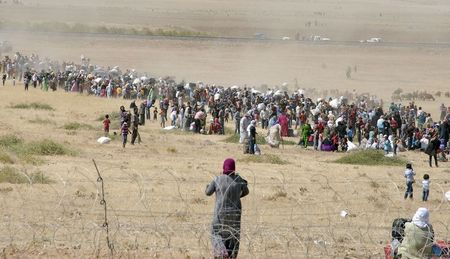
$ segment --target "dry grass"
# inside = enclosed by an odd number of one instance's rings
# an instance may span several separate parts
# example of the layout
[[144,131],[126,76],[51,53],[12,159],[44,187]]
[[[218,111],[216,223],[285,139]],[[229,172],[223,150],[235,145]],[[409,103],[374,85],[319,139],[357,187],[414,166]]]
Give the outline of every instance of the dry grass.
[[70,149],[65,146],[48,139],[45,139],[40,141],[30,142],[27,146],[27,148],[32,155],[52,156],[57,155],[67,155],[72,156],[76,154],[76,152],[75,151]]
[[7,167],[3,167],[0,171],[0,183],[4,183],[19,184],[29,183],[29,181],[27,177],[23,174],[13,167],[5,166]]
[[21,172],[17,169],[13,167],[6,166],[1,169],[0,170],[0,183],[21,184],[28,184],[26,183],[35,184],[49,184],[55,182],[52,180],[42,172],[37,172],[30,175]]
[[287,193],[283,188],[277,187],[279,188],[276,188],[275,192],[267,197],[267,200],[274,201],[276,201],[280,199],[285,198],[289,195]]
[[52,120],[48,119],[42,119],[39,117],[34,118],[36,119],[28,120],[29,123],[37,124],[48,125],[52,125],[50,126],[56,125],[56,122]]
[[154,36],[177,37],[185,37],[208,36],[208,34],[203,32],[198,32],[181,28],[156,28],[133,26],[131,27],[127,26],[105,25],[94,25],[82,23],[52,22],[13,23],[9,22],[8,23],[0,22],[0,28],[11,28],[25,30],[47,32],[58,32],[81,33],[93,33],[117,35],[144,36]]
[[12,162],[14,161],[8,153],[18,158],[23,162],[35,165],[41,164],[43,161],[39,158],[34,156],[44,156],[65,155],[74,156],[77,152],[63,145],[48,139],[26,143],[20,138],[18,136],[9,134],[10,135],[6,135],[0,136],[0,146],[3,150],[4,157],[5,161],[9,161],[8,160],[7,154]]
[[0,163],[7,164],[13,164],[14,162],[14,161],[8,153],[4,150],[2,149],[4,148],[0,148]]
[[249,163],[262,163],[280,165],[284,165],[289,164],[289,162],[280,158],[279,156],[271,154],[264,154],[262,155],[250,155],[246,156],[243,158],[239,159],[240,162]]
[[44,172],[40,171],[37,172],[30,175],[30,179],[33,184],[50,184],[56,182],[54,181],[46,175],[45,174]]
[[92,126],[88,124],[84,123],[75,122],[71,122],[63,125],[63,128],[66,130],[72,131],[83,130],[93,130],[96,129]]
[[[249,182],[250,195],[242,199],[243,209],[242,219],[244,235],[241,252],[242,258],[276,258],[280,256],[303,255],[315,258],[340,258],[351,252],[354,258],[381,257],[383,252],[378,242],[386,240],[393,217],[412,215],[417,206],[424,205],[417,199],[405,204],[400,191],[387,181],[393,181],[400,189],[404,187],[403,168],[386,167],[380,172],[368,167],[322,162],[336,159],[342,154],[317,152],[286,146],[284,150],[273,150],[261,156],[241,155],[242,145],[225,143],[219,139],[228,137],[182,134],[160,134],[158,123],[148,123],[140,128],[143,144],[122,149],[120,141],[114,141],[108,146],[98,145],[94,139],[100,132],[78,132],[78,137],[69,137],[66,130],[52,131],[49,137],[57,146],[27,141],[40,138],[36,132],[46,132],[48,126],[41,124],[26,126],[15,119],[22,111],[3,109],[0,113],[7,127],[0,128],[0,145],[15,162],[11,167],[21,170],[31,167],[19,155],[26,147],[30,150],[25,157],[43,159],[40,154],[56,154],[45,157],[45,162],[32,167],[35,174],[24,175],[36,183],[50,181],[51,185],[41,184],[32,187],[29,182],[19,186],[5,185],[0,187],[3,208],[11,215],[12,224],[22,231],[13,232],[4,227],[0,232],[0,237],[7,239],[7,245],[11,242],[18,247],[13,254],[29,255],[31,241],[38,240],[65,244],[67,255],[62,255],[51,246],[37,248],[56,258],[95,254],[91,246],[107,251],[104,235],[103,220],[96,211],[100,211],[97,176],[90,158],[95,158],[105,183],[106,200],[108,205],[109,224],[114,235],[113,240],[117,258],[129,252],[141,258],[151,258],[158,254],[160,258],[184,258],[184,253],[166,247],[177,247],[192,258],[210,258],[210,226],[215,199],[203,195],[204,188],[221,170],[223,159],[229,157],[237,159],[237,172]],[[77,116],[72,117],[72,122],[84,123],[93,110],[113,110],[124,103],[122,99],[100,100],[62,92],[47,93],[35,91],[36,100],[41,100],[50,94],[54,95],[54,117],[40,115],[42,120],[66,121],[70,102],[77,102]],[[448,226],[446,204],[441,204],[442,209],[433,211],[433,222],[437,222],[435,233],[445,234]],[[402,153],[415,163],[417,170],[427,166],[421,154],[413,152]],[[23,98],[22,90],[9,89],[3,92],[7,100],[16,101]],[[59,156],[64,153],[59,147],[71,148],[65,143],[70,140],[70,146],[77,147],[82,156]],[[446,175],[439,169],[432,176],[446,191],[450,186],[444,182]],[[56,234],[33,230],[48,227],[48,222],[59,222]],[[345,208],[356,217],[341,218],[338,213]],[[373,224],[374,217],[380,227],[365,233]],[[85,233],[80,240],[79,229],[94,229]],[[47,177],[57,175],[57,182]],[[25,197],[17,202],[16,194]],[[20,137],[7,132],[20,132]],[[32,143],[40,148],[29,148]],[[17,177],[12,177],[12,182],[18,182]]]

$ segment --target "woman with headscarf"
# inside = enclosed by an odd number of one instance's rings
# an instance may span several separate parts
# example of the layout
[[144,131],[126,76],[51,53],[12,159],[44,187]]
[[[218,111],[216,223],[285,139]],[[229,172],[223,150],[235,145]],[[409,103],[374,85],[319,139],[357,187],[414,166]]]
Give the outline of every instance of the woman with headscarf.
[[303,124],[302,129],[302,133],[301,131],[302,137],[304,148],[307,148],[308,146],[308,141],[310,134],[311,136],[312,130],[311,125],[310,125],[308,120]]
[[430,140],[426,149],[425,148],[425,152],[429,157],[429,166],[432,167],[432,159],[434,158],[436,168],[437,167],[438,167],[437,155],[439,150],[440,144],[440,142],[438,138],[436,133],[431,133],[433,134]]
[[237,258],[240,240],[241,204],[240,198],[248,195],[249,191],[247,184],[247,181],[240,177],[235,171],[235,161],[229,158],[224,161],[223,168],[223,174],[215,178],[207,187],[205,193],[209,196],[216,192],[216,200],[212,225],[212,241],[214,258]]
[[270,127],[268,136],[266,138],[266,142],[273,148],[278,148],[281,140],[282,140],[280,132],[281,132],[281,126],[278,124],[276,124],[271,127]]
[[284,137],[288,137],[288,118],[284,112],[279,116],[278,121],[281,127],[281,136]]
[[399,247],[398,252],[402,259],[406,258],[411,259],[430,258],[432,255],[432,249],[434,237],[434,233],[432,225],[429,222],[429,213],[428,209],[424,208],[419,208],[416,212],[411,222],[406,223],[404,232],[405,234],[402,242]]
[[254,120],[252,120],[247,128],[247,130],[249,141],[249,153],[251,154],[255,154],[256,135],[256,121]]

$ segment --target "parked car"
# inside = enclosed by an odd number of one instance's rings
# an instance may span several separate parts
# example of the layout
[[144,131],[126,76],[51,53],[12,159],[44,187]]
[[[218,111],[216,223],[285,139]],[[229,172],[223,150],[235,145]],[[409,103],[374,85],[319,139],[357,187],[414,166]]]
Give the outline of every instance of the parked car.
[[360,40],[360,43],[378,43],[382,42],[382,38],[374,37],[366,40]]
[[262,40],[266,38],[265,34],[263,33],[257,32],[259,33],[255,33],[254,36],[255,39],[259,39]]

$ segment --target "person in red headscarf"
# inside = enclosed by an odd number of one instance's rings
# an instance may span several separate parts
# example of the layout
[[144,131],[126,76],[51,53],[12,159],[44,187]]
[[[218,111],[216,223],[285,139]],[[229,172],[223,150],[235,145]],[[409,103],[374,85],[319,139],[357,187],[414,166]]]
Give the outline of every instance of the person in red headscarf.
[[223,174],[215,178],[207,187],[205,192],[207,196],[211,196],[214,193],[216,193],[216,200],[212,225],[212,241],[214,258],[237,258],[240,240],[241,214],[241,198],[249,194],[249,190],[247,185],[247,181],[245,180],[235,172],[235,161],[229,158],[224,161],[223,168]]

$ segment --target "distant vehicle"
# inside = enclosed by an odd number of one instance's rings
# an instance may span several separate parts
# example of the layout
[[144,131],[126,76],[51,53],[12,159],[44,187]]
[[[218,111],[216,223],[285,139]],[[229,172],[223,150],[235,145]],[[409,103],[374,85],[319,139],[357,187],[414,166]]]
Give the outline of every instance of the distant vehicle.
[[310,38],[311,41],[320,41],[321,37],[322,36],[316,35],[311,35]]
[[322,37],[318,35],[311,35],[309,39],[312,41],[330,41],[331,39],[326,37]]
[[367,40],[360,40],[360,43],[378,43],[382,42],[382,38],[373,37],[375,38],[371,38]]
[[11,43],[7,41],[4,41],[0,42],[0,52],[11,52],[13,48],[12,47]]
[[254,36],[255,39],[260,39],[261,40],[266,39],[266,37],[264,33],[255,33]]
[[292,38],[285,36],[281,38],[283,39],[281,40],[290,40]]

